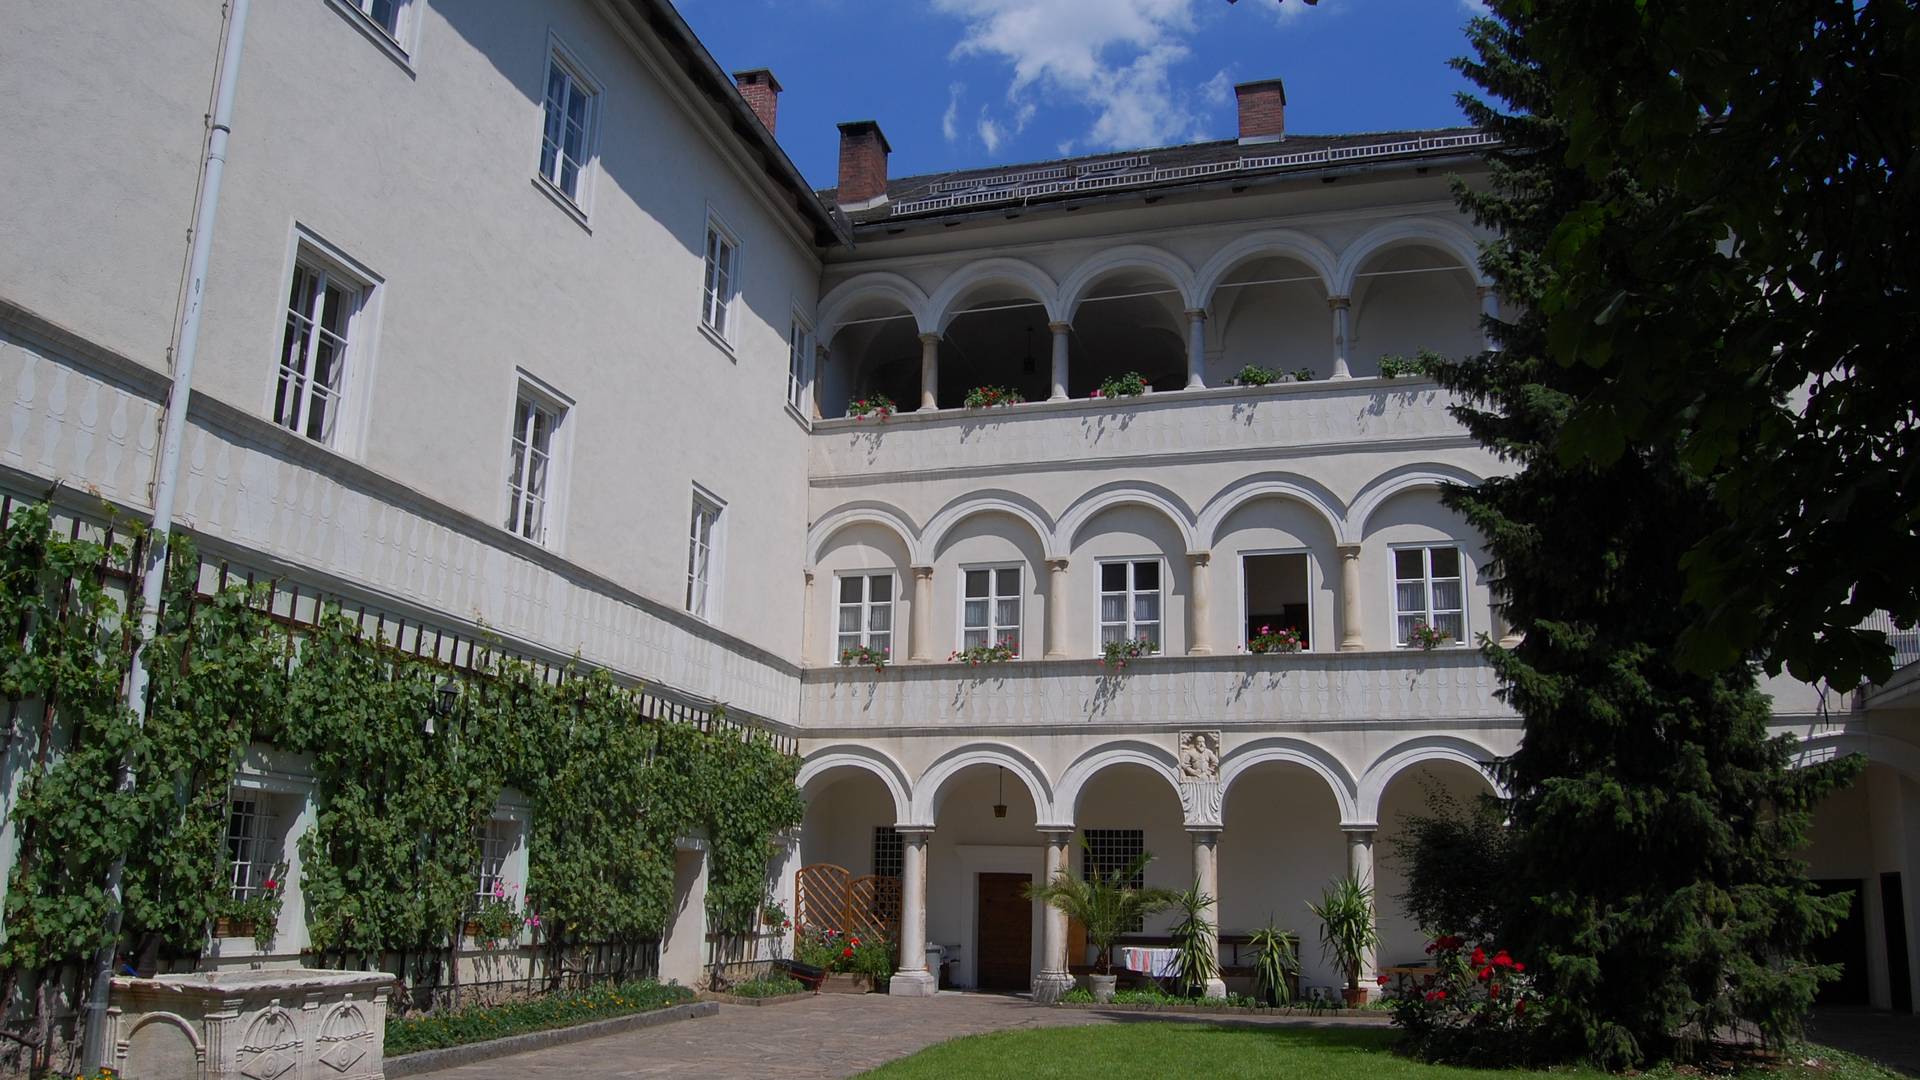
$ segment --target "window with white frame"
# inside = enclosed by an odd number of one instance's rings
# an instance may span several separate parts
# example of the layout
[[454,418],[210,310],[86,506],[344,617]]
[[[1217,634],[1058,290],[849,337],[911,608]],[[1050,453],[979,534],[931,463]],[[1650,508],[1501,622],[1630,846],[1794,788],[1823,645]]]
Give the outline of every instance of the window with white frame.
[[711,619],[717,576],[718,550],[722,505],[697,491],[693,494],[689,544],[689,560],[687,576],[686,611],[704,619]]
[[792,322],[790,332],[790,345],[787,396],[788,403],[805,416],[808,412],[805,402],[807,383],[806,375],[812,343],[812,329],[797,317]]
[[842,575],[839,580],[837,635],[837,652],[863,647],[890,654],[894,620],[895,576],[890,573]]
[[275,423],[320,443],[332,445],[336,432],[351,354],[353,331],[369,287],[365,281],[351,275],[304,243],[298,249],[289,293],[274,405]]
[[537,543],[546,543],[550,534],[554,488],[559,472],[557,434],[565,418],[565,406],[523,381],[516,399],[511,436],[509,469],[507,529]]
[[1152,654],[1161,652],[1162,597],[1161,592],[1161,563],[1156,559],[1100,562],[1100,641],[1103,646],[1112,642],[1143,640],[1148,641]]
[[550,53],[545,92],[543,136],[540,165],[541,176],[576,205],[582,202],[583,175],[590,159],[598,101],[598,90],[576,64],[557,49]]
[[[1137,889],[1144,888],[1144,866],[1134,867],[1144,852],[1144,831],[1140,829],[1088,829],[1083,830],[1084,844],[1082,848],[1082,879],[1110,881],[1116,876],[1132,868],[1132,873],[1118,881],[1121,886]],[[1124,932],[1138,933],[1143,927],[1143,921],[1137,920],[1131,925],[1123,928]]]
[[518,824],[510,818],[494,817],[481,824],[476,830],[475,837],[478,848],[473,905],[475,911],[492,900],[506,897],[509,883],[505,879],[506,866],[518,839]]
[[898,879],[903,876],[903,839],[894,826],[881,825],[874,827],[872,851],[873,876],[888,877]]
[[724,340],[731,340],[731,310],[737,285],[737,241],[715,220],[709,219],[705,243],[702,319],[704,325]]
[[226,836],[229,894],[235,900],[249,900],[265,892],[274,877],[283,858],[283,832],[274,798],[269,793],[246,789],[234,789],[230,794],[228,823]]
[[411,4],[410,0],[335,0],[335,2],[357,10],[390,38],[400,41]]
[[963,576],[962,649],[1005,644],[1017,656],[1020,651],[1021,615],[1021,569],[1017,567],[996,567],[965,570]]
[[1395,576],[1396,645],[1407,646],[1415,626],[1422,623],[1441,632],[1446,640],[1456,643],[1465,642],[1467,630],[1464,614],[1464,562],[1460,549],[1454,546],[1420,546],[1393,548]]

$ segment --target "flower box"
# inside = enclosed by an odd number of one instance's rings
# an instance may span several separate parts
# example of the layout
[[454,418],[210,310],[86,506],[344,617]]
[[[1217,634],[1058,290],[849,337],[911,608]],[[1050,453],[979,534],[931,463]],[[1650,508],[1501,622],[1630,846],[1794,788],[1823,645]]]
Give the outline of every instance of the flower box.
[[218,938],[250,938],[255,936],[256,926],[254,921],[223,916],[216,918],[214,926],[214,936]]
[[873,991],[873,977],[865,973],[828,972],[819,986],[819,993],[854,994],[865,994]]

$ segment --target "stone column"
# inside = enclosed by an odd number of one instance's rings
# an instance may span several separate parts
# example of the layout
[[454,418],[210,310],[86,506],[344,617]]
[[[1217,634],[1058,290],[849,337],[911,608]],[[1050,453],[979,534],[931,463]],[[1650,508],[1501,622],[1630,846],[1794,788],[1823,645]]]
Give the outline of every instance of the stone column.
[[1185,312],[1188,320],[1188,374],[1187,389],[1204,389],[1204,369],[1206,356],[1205,339],[1205,326],[1207,315],[1204,309],[1190,309]]
[[1212,653],[1210,628],[1210,551],[1188,552],[1190,570],[1189,599],[1187,623],[1188,653],[1192,655],[1207,655]]
[[891,979],[888,989],[893,996],[931,996],[937,989],[937,978],[927,969],[925,952],[926,938],[926,847],[931,828],[901,829],[903,862],[902,897],[899,967]]
[[1069,357],[1071,323],[1053,322],[1048,324],[1052,335],[1051,372],[1051,391],[1049,400],[1064,400],[1068,399]]
[[938,372],[940,335],[936,333],[922,333],[919,338],[922,344],[921,387],[921,396],[920,411],[931,411],[937,409]]
[[810,666],[815,663],[813,643],[814,637],[815,571],[806,568],[803,572],[804,580],[802,640],[801,645],[802,666]]
[[1335,347],[1334,368],[1331,378],[1336,380],[1351,378],[1348,357],[1348,351],[1350,336],[1350,298],[1346,296],[1332,296],[1327,300],[1334,317],[1334,341]]
[[1341,563],[1341,636],[1338,648],[1342,651],[1357,651],[1365,649],[1363,629],[1360,562],[1361,544],[1343,544],[1338,546]]
[[930,566],[913,566],[912,573],[914,578],[912,608],[910,613],[909,646],[909,660],[916,662],[930,661],[930,630],[933,601],[933,580],[934,568]]
[[1045,601],[1046,609],[1045,647],[1044,654],[1046,658],[1063,658],[1069,655],[1066,647],[1069,607],[1067,596],[1067,577],[1068,559],[1047,559],[1048,585]]
[[[1033,995],[1036,1002],[1053,1003],[1074,986],[1067,954],[1067,918],[1064,912],[1050,904],[1044,906],[1042,914],[1042,948],[1041,971],[1034,984]],[[1050,884],[1064,873],[1069,873],[1069,854],[1072,835],[1071,830],[1041,829],[1045,842],[1045,882]]]
[[[1218,957],[1218,899],[1217,847],[1220,836],[1219,828],[1212,826],[1187,826],[1193,842],[1194,874],[1199,891],[1213,900],[1205,909],[1203,919],[1207,926],[1217,965]],[[1225,984],[1216,967],[1215,975],[1206,983],[1205,997],[1223,1000],[1226,996]]]
[[1490,607],[1493,633],[1499,646],[1510,650],[1520,644],[1522,636],[1512,624],[1507,616],[1503,599],[1497,592],[1492,594]]
[[[1499,303],[1498,296],[1490,286],[1481,286],[1477,289],[1482,315],[1489,319],[1497,319],[1499,315]],[[1483,329],[1484,348],[1489,351],[1499,351],[1499,346],[1490,332]]]
[[[1375,883],[1373,863],[1373,844],[1375,833],[1371,826],[1355,827],[1343,826],[1348,844],[1348,875],[1367,889],[1372,889]],[[1360,967],[1359,980],[1362,989],[1373,992],[1377,969],[1377,958],[1373,949],[1368,949],[1363,954]],[[1376,896],[1373,911],[1375,925],[1377,926],[1377,898]]]

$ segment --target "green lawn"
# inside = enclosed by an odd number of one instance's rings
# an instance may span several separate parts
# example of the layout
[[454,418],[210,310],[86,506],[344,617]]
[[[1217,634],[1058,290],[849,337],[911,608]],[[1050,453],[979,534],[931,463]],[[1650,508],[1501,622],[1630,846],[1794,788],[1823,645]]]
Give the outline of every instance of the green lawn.
[[[1190,1076],[1311,1078],[1317,1080],[1411,1080],[1415,1078],[1514,1080],[1529,1074],[1429,1066],[1393,1054],[1394,1031],[1374,1029],[1283,1027],[1229,1027],[1195,1023],[1143,1022],[1002,1032],[952,1040],[863,1075],[888,1080],[965,1077],[969,1080],[1060,1080],[1083,1077],[1112,1080]],[[1819,1062],[1755,1074],[1779,1080],[1894,1080],[1898,1075],[1861,1060],[1815,1047],[1807,1052]],[[1560,1080],[1611,1080],[1610,1074],[1585,1070],[1557,1070],[1533,1075]]]

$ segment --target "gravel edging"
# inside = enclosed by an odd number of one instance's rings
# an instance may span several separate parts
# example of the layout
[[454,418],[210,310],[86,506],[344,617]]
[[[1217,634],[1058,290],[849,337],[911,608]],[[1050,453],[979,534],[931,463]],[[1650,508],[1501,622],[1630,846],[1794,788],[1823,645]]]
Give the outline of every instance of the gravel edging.
[[406,1077],[512,1054],[517,1054],[679,1021],[716,1015],[720,1006],[711,1000],[678,1005],[565,1027],[555,1028],[474,1043],[417,1052],[385,1059],[384,1075],[389,1078]]
[[758,1007],[781,1004],[812,998],[817,995],[810,991],[802,991],[794,993],[757,998],[736,996],[723,993],[703,992],[699,995],[700,1000],[739,1006]]
[[1168,1005],[1159,1004],[1055,1002],[1052,1007],[1088,1011],[1120,1011],[1140,1013],[1165,1013],[1181,1015],[1216,1015],[1220,1016],[1325,1021],[1374,1025],[1391,1025],[1392,1014],[1377,1010],[1319,1010],[1258,1008],[1238,1006]]

